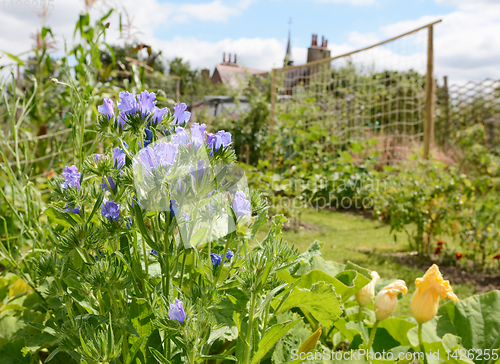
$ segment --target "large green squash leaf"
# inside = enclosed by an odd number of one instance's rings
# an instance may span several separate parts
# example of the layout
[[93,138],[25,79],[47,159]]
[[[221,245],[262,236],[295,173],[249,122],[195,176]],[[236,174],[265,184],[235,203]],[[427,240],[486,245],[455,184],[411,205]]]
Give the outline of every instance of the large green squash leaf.
[[[340,297],[337,295],[333,286],[323,282],[319,282],[311,287],[311,289],[300,288],[296,287],[284,302],[280,308],[278,313],[282,313],[289,309],[296,307],[309,313],[325,327],[331,327],[342,313]],[[278,301],[274,300],[273,307],[278,306]]]
[[[480,349],[484,351],[486,349],[497,349],[500,356],[500,291],[496,290],[485,294],[472,296],[460,301],[455,304],[451,301],[442,306],[439,310],[436,332],[441,337],[448,333],[458,336],[462,339],[462,345],[467,349]],[[483,356],[475,360],[476,363],[486,363],[489,361]]]

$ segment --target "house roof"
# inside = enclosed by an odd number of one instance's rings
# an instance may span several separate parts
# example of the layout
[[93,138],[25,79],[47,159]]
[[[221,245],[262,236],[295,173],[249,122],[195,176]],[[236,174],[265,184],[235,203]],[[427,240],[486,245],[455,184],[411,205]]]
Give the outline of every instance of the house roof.
[[223,83],[231,87],[235,87],[239,86],[242,82],[246,81],[247,77],[253,75],[263,75],[268,74],[268,71],[259,70],[247,68],[243,68],[238,66],[232,65],[220,64],[216,66],[214,73],[218,73],[220,78]]

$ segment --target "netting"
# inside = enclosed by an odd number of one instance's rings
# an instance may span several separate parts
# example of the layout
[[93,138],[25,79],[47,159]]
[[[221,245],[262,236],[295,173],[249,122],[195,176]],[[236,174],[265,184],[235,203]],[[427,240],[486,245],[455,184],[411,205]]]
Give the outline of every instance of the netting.
[[[16,141],[0,138],[0,149],[10,167],[15,170],[20,169],[33,180],[39,177],[48,177],[54,172],[60,172],[67,162],[74,159],[73,151],[74,153],[73,129],[70,128],[57,131],[53,131],[37,136],[24,136]],[[82,144],[82,148],[87,149],[96,143],[95,134],[91,134],[91,127],[95,124],[88,124],[84,126],[86,130],[85,139]],[[3,161],[0,165],[6,165]]]
[[485,145],[493,147],[498,146],[500,139],[500,80],[495,80],[487,79],[480,82],[471,82],[461,85],[456,84],[441,88],[438,94],[438,106],[436,114],[436,140],[442,147],[447,147],[454,143],[457,131],[463,130],[477,124],[483,124],[485,131]]
[[372,140],[371,146],[382,152],[382,158],[389,162],[402,159],[423,141],[426,99],[426,82],[428,39],[428,28],[424,27],[380,44],[342,56],[309,63],[302,66],[286,67],[274,71],[275,97],[273,101],[273,132],[275,133],[274,154],[286,159],[301,156],[308,152],[317,154],[328,153],[344,148],[350,143]]

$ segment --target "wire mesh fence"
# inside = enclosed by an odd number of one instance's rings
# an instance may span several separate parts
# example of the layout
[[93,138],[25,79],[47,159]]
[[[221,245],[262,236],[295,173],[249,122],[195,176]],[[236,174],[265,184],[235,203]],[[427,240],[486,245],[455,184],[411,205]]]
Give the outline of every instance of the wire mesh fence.
[[497,147],[500,140],[500,80],[485,79],[479,82],[470,82],[460,85],[456,84],[448,85],[446,76],[444,82],[444,86],[440,88],[437,97],[436,124],[436,143],[440,146],[445,149],[454,144],[457,131],[463,130],[477,124],[483,124],[485,132],[485,145],[492,147]]
[[273,70],[271,125],[275,138],[274,155],[289,159],[308,149],[314,152],[322,151],[328,153],[344,148],[353,141],[377,140],[373,146],[382,152],[382,159],[389,163],[401,160],[426,138],[429,143],[432,127],[432,118],[426,122],[426,114],[432,115],[432,109],[426,110],[433,98],[428,95],[434,91],[432,87],[427,88],[429,81],[426,74],[432,75],[432,27],[433,23],[381,43],[337,57],[324,59],[308,63],[302,66],[288,67]]

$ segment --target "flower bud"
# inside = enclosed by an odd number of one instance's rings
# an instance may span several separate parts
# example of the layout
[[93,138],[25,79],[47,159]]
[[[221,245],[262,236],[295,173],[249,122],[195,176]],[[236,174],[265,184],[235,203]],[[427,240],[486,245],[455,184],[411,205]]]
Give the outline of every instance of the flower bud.
[[434,264],[427,271],[422,278],[417,278],[415,284],[417,288],[413,296],[410,304],[410,308],[415,318],[418,323],[424,323],[434,318],[438,310],[439,304],[439,297],[443,298],[447,297],[451,299],[455,302],[458,302],[458,298],[454,293],[448,281],[443,279],[438,266]]
[[377,320],[381,321],[386,319],[396,310],[398,302],[398,297],[397,297],[400,293],[407,294],[407,288],[404,280],[397,280],[396,281],[387,286],[380,291],[375,299],[374,308]]
[[52,83],[57,84],[59,82],[57,78],[52,78],[51,81]]
[[362,288],[355,294],[355,298],[358,304],[363,307],[368,305],[372,300],[375,295],[375,286],[380,277],[376,271],[372,271],[370,274],[372,278],[371,282]]

